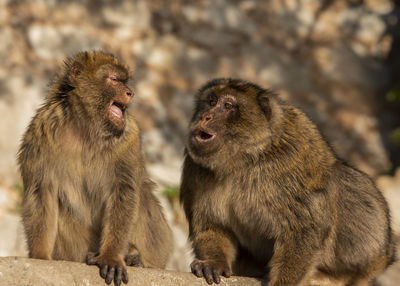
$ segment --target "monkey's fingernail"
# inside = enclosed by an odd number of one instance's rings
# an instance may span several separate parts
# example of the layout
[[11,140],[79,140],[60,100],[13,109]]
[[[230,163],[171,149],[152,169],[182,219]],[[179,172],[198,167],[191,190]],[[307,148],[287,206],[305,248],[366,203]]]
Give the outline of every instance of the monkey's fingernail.
[[114,280],[115,268],[113,267],[111,267],[107,275],[106,279],[106,283],[109,284]]
[[221,280],[220,278],[219,271],[215,269],[214,269],[212,273],[213,274],[213,278],[215,283],[219,284]]
[[101,268],[100,272],[100,276],[105,279],[107,275],[108,271],[108,265],[103,265]]
[[122,280],[126,285],[128,282],[128,274],[126,268],[123,268],[122,275]]
[[230,270],[222,270],[222,273],[221,274],[226,277],[229,278],[232,274]]
[[117,286],[119,286],[121,284],[122,276],[122,267],[118,267],[116,272],[117,272],[114,278],[114,284]]
[[199,271],[195,270],[191,272],[193,272],[193,274],[194,274],[198,277],[202,277],[202,275]]
[[193,268],[192,266],[192,273],[196,275],[198,277],[202,277],[203,275],[201,269],[200,270],[198,266],[194,266]]
[[203,269],[203,273],[206,280],[208,284],[212,284],[213,283],[213,279],[211,271],[212,270],[208,267],[204,267]]

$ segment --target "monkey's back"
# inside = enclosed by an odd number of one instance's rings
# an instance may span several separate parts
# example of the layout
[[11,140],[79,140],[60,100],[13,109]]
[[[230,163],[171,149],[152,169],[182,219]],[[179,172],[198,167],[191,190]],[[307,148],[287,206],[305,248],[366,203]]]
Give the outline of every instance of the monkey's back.
[[336,164],[327,187],[328,191],[337,193],[335,203],[337,215],[333,240],[331,241],[332,245],[329,245],[331,252],[327,252],[320,265],[321,271],[348,274],[350,270],[355,274],[373,278],[394,261],[394,244],[390,221],[390,215],[388,205],[381,192],[367,175],[339,160]]
[[[394,260],[394,247],[388,206],[382,194],[376,187],[372,180],[365,174],[348,165],[336,157],[315,126],[303,112],[291,106],[284,106],[285,113],[284,130],[277,146],[269,150],[264,158],[264,174],[260,174],[256,168],[253,172],[263,186],[253,188],[265,191],[265,197],[268,202],[268,212],[274,219],[278,218],[280,224],[288,224],[289,229],[308,229],[311,224],[316,232],[315,241],[310,241],[315,247],[324,249],[318,260],[317,267],[320,271],[337,276],[360,276],[372,278],[385,269]],[[278,229],[271,232],[276,234]]]

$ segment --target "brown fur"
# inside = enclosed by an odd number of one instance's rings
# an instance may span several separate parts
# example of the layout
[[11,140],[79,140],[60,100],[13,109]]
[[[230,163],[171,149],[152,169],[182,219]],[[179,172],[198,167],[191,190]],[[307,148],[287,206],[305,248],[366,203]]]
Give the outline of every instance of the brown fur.
[[164,267],[172,249],[172,237],[158,201],[152,193],[153,185],[147,175],[141,155],[139,131],[135,121],[127,111],[123,111],[123,121],[111,116],[110,103],[117,101],[122,109],[128,106],[133,95],[126,85],[129,75],[127,68],[113,56],[102,52],[85,52],[67,60],[65,66],[52,85],[50,93],[43,106],[38,109],[25,134],[20,149],[18,159],[25,189],[22,211],[22,216],[29,248],[29,256],[33,258],[77,261],[84,262],[88,254],[87,263],[100,265],[102,277],[108,282],[114,279],[116,285],[127,281],[126,265],[143,265],[147,267]]
[[251,83],[230,79],[219,79],[210,82],[201,89],[197,96],[196,108],[191,123],[182,176],[181,198],[190,226],[190,238],[193,243],[196,260],[191,264],[192,272],[200,277],[204,276],[209,284],[220,281],[220,275],[228,276],[232,274],[267,278],[270,286],[307,285],[364,285],[388,266],[394,260],[394,251],[388,206],[381,193],[367,175],[349,166],[335,156],[314,125],[301,111],[280,101],[274,94]]

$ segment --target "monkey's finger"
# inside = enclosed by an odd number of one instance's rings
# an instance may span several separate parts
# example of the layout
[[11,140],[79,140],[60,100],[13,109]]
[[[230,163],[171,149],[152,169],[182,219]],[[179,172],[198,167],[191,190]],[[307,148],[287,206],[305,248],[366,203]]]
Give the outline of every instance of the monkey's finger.
[[215,283],[219,284],[221,281],[220,274],[218,270],[217,269],[213,269],[212,273],[213,275],[213,279]]
[[212,277],[212,272],[209,266],[204,266],[203,270],[203,274],[205,278],[207,283],[210,285],[214,282],[213,275]]
[[192,273],[196,275],[198,277],[202,277],[203,275],[201,265],[198,263],[192,263],[191,266]]
[[108,265],[106,264],[107,265],[102,265],[100,269],[100,276],[105,279],[107,275],[108,271]]
[[231,270],[227,269],[225,269],[222,271],[222,275],[228,278],[232,275],[232,274]]
[[126,285],[128,282],[128,276],[127,269],[125,268],[123,268],[122,273],[122,280]]
[[105,280],[106,283],[109,284],[114,280],[115,271],[115,267],[111,267],[109,270]]
[[114,282],[115,286],[120,286],[122,278],[122,274],[123,268],[124,267],[121,266],[117,267],[116,271],[116,275],[114,277]]

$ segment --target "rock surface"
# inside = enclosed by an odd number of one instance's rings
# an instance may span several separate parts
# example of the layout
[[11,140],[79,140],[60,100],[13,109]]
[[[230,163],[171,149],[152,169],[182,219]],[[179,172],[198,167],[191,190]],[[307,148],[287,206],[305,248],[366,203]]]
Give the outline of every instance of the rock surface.
[[[49,261],[32,259],[17,257],[5,257],[0,259],[0,285],[17,286],[25,285],[26,286],[79,286],[106,285],[103,279],[99,276],[99,272],[97,267],[75,262],[59,261]],[[127,285],[176,286],[184,286],[191,285],[195,286],[208,285],[204,279],[197,278],[193,274],[184,272],[177,272],[157,269],[128,267],[129,281]],[[233,286],[260,286],[266,284],[256,279],[241,277],[232,277],[228,278],[223,278],[220,285]]]

